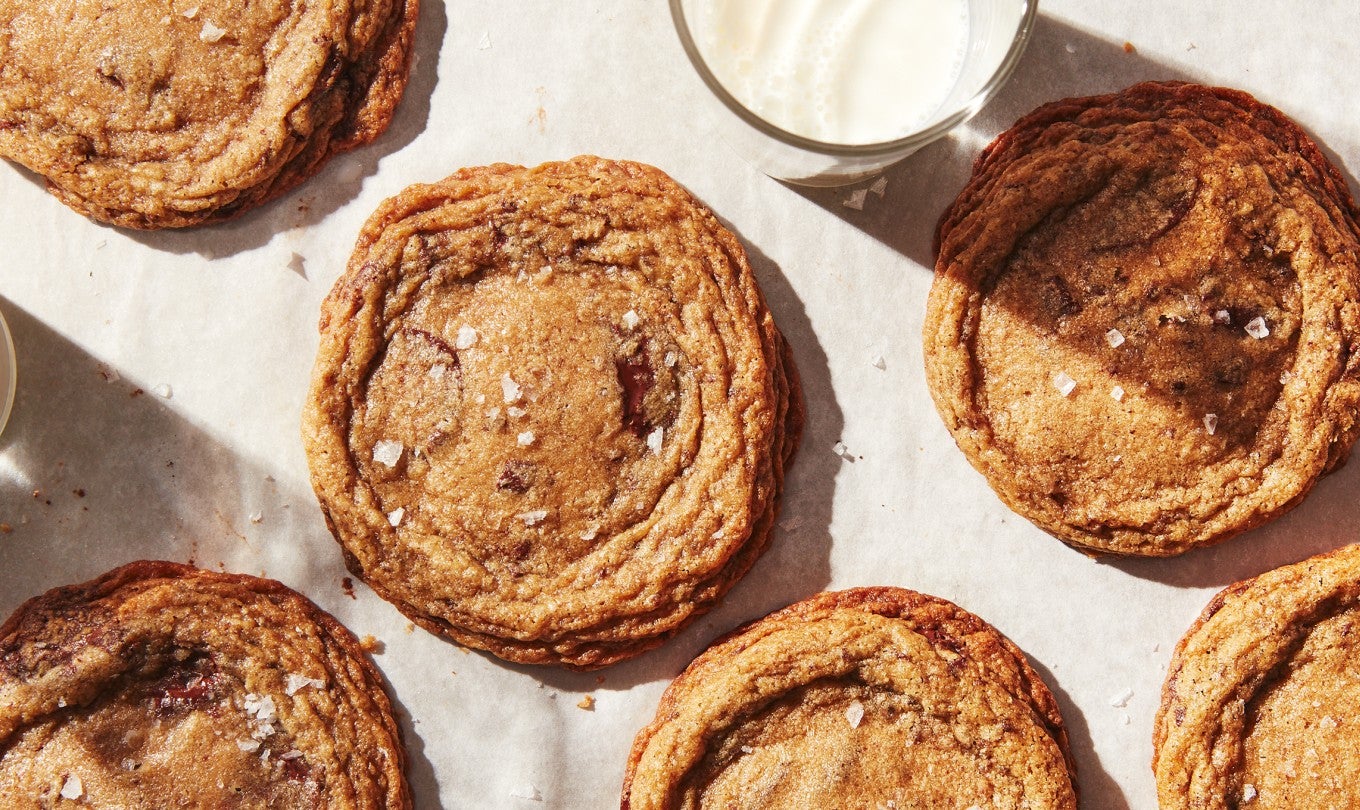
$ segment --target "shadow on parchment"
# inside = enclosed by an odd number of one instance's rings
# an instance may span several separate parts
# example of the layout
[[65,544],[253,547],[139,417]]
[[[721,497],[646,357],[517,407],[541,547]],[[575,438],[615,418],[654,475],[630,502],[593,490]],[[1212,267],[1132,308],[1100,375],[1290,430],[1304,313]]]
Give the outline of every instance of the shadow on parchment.
[[[288,486],[175,413],[172,400],[156,394],[154,382],[128,380],[8,300],[0,298],[16,347],[19,381],[14,409],[0,441],[0,523],[8,528],[0,530],[0,616],[6,616],[22,602],[53,587],[89,580],[119,565],[142,559],[174,560],[212,569],[267,576],[274,570],[291,572],[284,582],[344,621],[353,621],[341,581],[346,574],[332,539],[323,531],[311,490]],[[405,711],[400,714],[408,750],[408,776],[417,795],[438,796],[433,770]]]

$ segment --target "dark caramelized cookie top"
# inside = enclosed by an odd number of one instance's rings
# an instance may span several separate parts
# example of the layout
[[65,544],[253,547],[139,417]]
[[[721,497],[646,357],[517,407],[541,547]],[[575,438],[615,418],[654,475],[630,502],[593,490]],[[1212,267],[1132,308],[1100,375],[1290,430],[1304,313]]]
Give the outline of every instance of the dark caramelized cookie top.
[[372,140],[385,129],[406,82],[418,0],[301,4],[272,0],[243,4],[190,0],[175,3],[0,0],[0,154],[46,177],[53,192],[67,204],[92,218],[134,228],[180,227],[227,218],[287,191],[317,170],[329,155]]
[[601,666],[655,645],[726,591],[765,547],[783,470],[801,422],[783,346],[738,241],[669,177],[642,164],[579,158],[531,169],[501,165],[463,170],[438,184],[415,186],[383,205],[364,229],[349,267],[323,306],[321,343],[303,430],[316,490],[352,570],[423,626],[515,661]]
[[353,635],[300,595],[269,579],[209,572],[166,562],[137,562],[88,583],[55,589],[24,604],[0,629],[0,794],[22,806],[47,807],[63,798],[93,806],[187,806],[405,808],[412,804],[403,773],[404,753],[379,674],[361,653]]
[[1356,431],[1360,271],[1354,207],[1344,182],[1304,133],[1283,115],[1239,92],[1193,85],[1148,83],[1108,96],[1062,101],[1040,108],[997,139],[976,162],[973,179],[940,221],[937,272],[926,324],[927,373],[937,406],[961,447],[1006,503],[1061,539],[1090,550],[1162,556],[1220,540],[1276,516],[1299,501],[1319,477],[1346,456]]

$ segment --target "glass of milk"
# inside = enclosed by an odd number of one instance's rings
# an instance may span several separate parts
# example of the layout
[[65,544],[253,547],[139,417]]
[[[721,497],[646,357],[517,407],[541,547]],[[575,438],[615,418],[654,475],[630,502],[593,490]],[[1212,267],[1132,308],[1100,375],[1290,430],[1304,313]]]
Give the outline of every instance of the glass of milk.
[[1037,0],[669,0],[673,19],[686,53],[714,100],[714,117],[726,141],[765,173],[777,178],[804,185],[838,185],[856,181],[903,158],[971,118],[998,91],[1019,61],[1035,19]]
[[14,399],[17,380],[17,365],[15,351],[10,331],[2,313],[0,313],[0,433],[2,433],[9,417]]

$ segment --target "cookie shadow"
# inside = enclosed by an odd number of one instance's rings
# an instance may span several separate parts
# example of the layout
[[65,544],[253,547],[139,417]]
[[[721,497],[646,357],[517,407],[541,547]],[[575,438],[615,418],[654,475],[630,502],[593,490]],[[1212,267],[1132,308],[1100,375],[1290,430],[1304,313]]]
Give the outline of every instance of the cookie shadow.
[[1103,767],[1095,750],[1093,740],[1084,715],[1080,708],[1059,685],[1056,676],[1041,663],[1026,655],[1029,663],[1040,676],[1056,700],[1068,737],[1069,747],[1076,765],[1079,807],[1106,810],[1129,810],[1130,805],[1121,787]]
[[1136,52],[1126,52],[1123,42],[1111,41],[1040,11],[1025,53],[1012,76],[997,96],[973,120],[881,173],[887,184],[881,199],[868,194],[861,211],[845,205],[853,190],[869,186],[872,180],[841,188],[815,188],[784,184],[818,206],[928,269],[934,266],[933,238],[938,218],[970,178],[972,164],[980,151],[1016,120],[1042,104],[1062,98],[1110,92],[1144,80],[1192,80],[1188,74]]
[[537,678],[549,687],[571,693],[629,689],[636,685],[675,677],[716,638],[741,625],[822,590],[830,583],[831,521],[836,476],[843,461],[828,449],[840,438],[845,420],[833,390],[827,355],[811,324],[805,305],[775,262],[753,245],[744,243],[753,269],[778,326],[792,349],[801,381],[806,417],[800,447],[787,470],[779,515],[767,551],[711,612],[704,614],[658,648],[598,672],[578,673],[552,668],[508,666]]
[[245,573],[267,574],[269,568],[299,572],[304,581],[287,583],[301,591],[310,592],[340,569],[339,557],[313,529],[316,523],[311,494],[243,457],[174,411],[174,400],[155,393],[159,381],[126,379],[117,369],[98,360],[6,298],[0,300],[15,340],[19,384],[11,420],[0,437],[0,519],[9,529],[0,533],[0,613],[6,613],[24,599],[54,586],[89,579],[119,565],[139,559],[162,559]]
[[267,244],[280,231],[316,225],[358,196],[366,178],[374,176],[382,159],[405,148],[426,130],[437,80],[440,52],[449,21],[444,3],[422,2],[413,45],[411,76],[387,129],[373,143],[330,157],[317,173],[275,200],[223,223],[181,229],[148,231],[124,230],[105,225],[154,250],[181,255],[195,253],[208,258],[229,256]]

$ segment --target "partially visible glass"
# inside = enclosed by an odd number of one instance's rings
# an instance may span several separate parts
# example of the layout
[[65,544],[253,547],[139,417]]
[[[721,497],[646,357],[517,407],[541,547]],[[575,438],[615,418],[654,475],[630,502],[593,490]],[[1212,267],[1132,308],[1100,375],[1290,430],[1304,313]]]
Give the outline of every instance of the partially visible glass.
[[767,175],[797,184],[813,186],[835,186],[855,182],[901,160],[971,119],[993,98],[1013,72],[1030,37],[1037,12],[1037,0],[967,0],[969,28],[961,69],[956,83],[934,115],[912,131],[892,140],[874,143],[828,143],[796,134],[773,124],[745,107],[718,79],[701,52],[687,15],[699,0],[669,0],[676,32],[694,69],[708,89],[712,118],[732,148]]
[[17,382],[17,365],[15,349],[11,334],[2,313],[0,313],[0,433],[2,433],[10,415],[14,400]]

